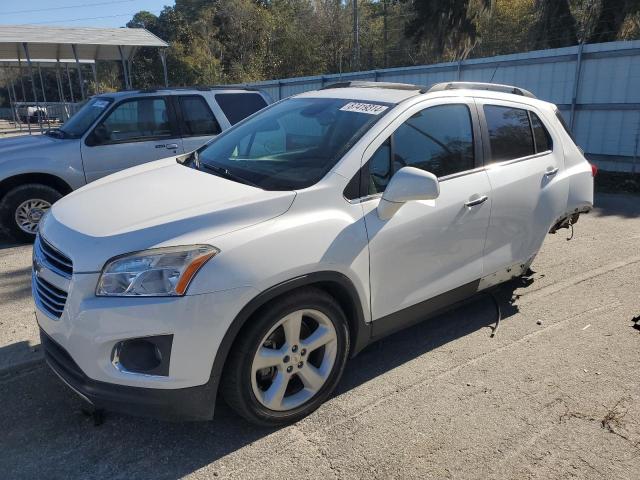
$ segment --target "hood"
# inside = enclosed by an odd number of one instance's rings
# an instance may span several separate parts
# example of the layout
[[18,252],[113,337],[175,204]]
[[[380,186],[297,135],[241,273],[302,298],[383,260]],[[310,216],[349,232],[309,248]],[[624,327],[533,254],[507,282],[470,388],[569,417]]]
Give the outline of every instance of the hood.
[[295,192],[266,191],[232,181],[178,164],[174,159],[166,159],[121,172],[90,184],[72,193],[55,204],[40,226],[41,235],[73,260],[75,272],[99,271],[107,260],[117,255],[154,247],[203,243],[215,244],[215,237],[271,219],[287,211],[295,198]]
[[16,157],[24,158],[31,155],[35,150],[45,150],[66,140],[55,139],[46,135],[22,135],[14,137],[0,139],[0,162],[13,156]]

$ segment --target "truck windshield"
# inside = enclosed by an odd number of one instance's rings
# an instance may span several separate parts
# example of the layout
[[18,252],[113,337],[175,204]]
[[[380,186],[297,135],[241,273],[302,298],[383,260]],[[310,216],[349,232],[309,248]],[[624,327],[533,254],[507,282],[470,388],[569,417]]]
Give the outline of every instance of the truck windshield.
[[58,129],[65,134],[65,137],[72,138],[78,138],[83,135],[86,131],[95,121],[108,107],[113,101],[113,99],[108,97],[95,97],[90,100],[76,113]]
[[221,135],[198,151],[194,158],[196,168],[200,167],[209,172],[220,172],[225,177],[250,184],[266,190],[290,190],[306,188],[318,182],[361,137],[375,123],[388,112],[392,104],[377,102],[323,98],[293,98],[278,103],[265,109]]

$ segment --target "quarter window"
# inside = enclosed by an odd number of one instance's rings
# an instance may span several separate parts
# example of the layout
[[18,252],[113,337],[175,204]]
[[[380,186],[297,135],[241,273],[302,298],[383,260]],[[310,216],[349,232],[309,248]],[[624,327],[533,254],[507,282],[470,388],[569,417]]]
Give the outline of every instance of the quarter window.
[[552,141],[550,136],[547,130],[542,122],[538,116],[534,112],[529,112],[530,114],[534,136],[535,141],[536,151],[538,153],[547,151],[552,150]]
[[527,110],[501,106],[485,105],[484,111],[488,129],[492,161],[497,162],[515,159],[535,154],[535,150],[531,127]]
[[96,127],[95,133],[98,137],[99,143],[103,143],[142,140],[149,138],[171,137],[171,131],[165,99],[153,98],[145,98],[125,102],[116,107],[102,123]]
[[184,134],[188,136],[218,135],[222,130],[203,97],[199,96],[183,96],[179,97],[179,101],[183,118],[183,126]]
[[473,169],[475,167],[473,133],[470,113],[467,106],[455,104],[432,107],[418,112],[400,126],[394,133],[373,155],[368,163],[368,172],[365,177],[368,176],[368,195],[383,192],[394,173],[402,167],[409,166],[428,171],[439,177]]

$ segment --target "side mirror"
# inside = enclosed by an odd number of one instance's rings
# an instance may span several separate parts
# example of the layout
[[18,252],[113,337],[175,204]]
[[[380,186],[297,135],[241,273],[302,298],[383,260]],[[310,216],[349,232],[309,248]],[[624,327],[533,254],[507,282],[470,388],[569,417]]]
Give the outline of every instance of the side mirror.
[[89,135],[87,138],[87,145],[92,146],[96,146],[104,143],[110,140],[111,135],[108,128],[103,124],[99,124]]
[[440,192],[438,179],[434,174],[412,167],[403,167],[395,173],[389,182],[377,207],[378,216],[383,220],[388,220],[397,212],[404,203],[413,200],[431,200],[437,198]]

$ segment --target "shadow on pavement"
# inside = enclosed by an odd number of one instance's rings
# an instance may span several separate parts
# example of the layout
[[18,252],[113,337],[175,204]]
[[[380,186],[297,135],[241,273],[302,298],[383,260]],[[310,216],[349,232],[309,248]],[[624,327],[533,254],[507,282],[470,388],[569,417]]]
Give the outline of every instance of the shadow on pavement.
[[[255,427],[237,416],[220,400],[216,407],[216,416],[212,422],[190,423],[170,423],[109,413],[103,426],[95,427],[91,419],[80,412],[81,402],[42,362],[22,370],[0,375],[0,432],[0,461],[5,478],[165,478],[169,479],[180,478],[272,433],[277,430]],[[455,310],[433,318],[372,345],[349,363],[336,395],[341,395],[375,377],[449,342],[496,323],[496,305],[488,295],[482,295]],[[531,283],[527,280],[518,280],[505,285],[496,294],[502,314],[502,321],[507,321],[517,310],[512,301],[514,290]],[[491,330],[487,327],[487,338]]]
[[602,216],[618,216],[624,218],[633,218],[640,217],[640,196],[633,194],[622,194],[596,193],[594,201],[594,211],[588,215]]

